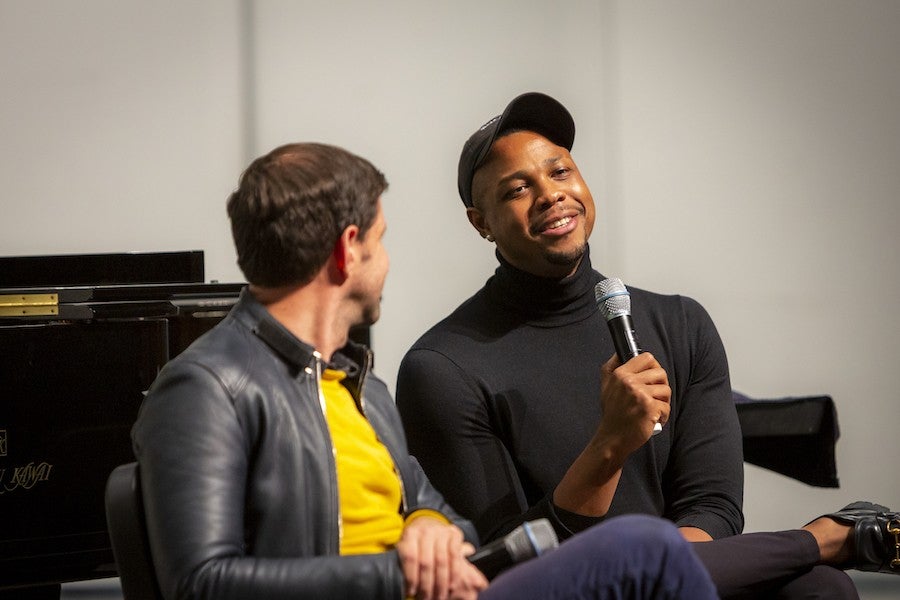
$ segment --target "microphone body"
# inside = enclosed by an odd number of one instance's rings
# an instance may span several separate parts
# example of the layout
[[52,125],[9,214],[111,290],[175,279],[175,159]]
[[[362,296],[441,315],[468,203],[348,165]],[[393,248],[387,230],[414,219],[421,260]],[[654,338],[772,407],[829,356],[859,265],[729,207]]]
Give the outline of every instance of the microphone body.
[[626,313],[619,316],[613,317],[607,320],[608,326],[612,335],[616,352],[620,360],[623,364],[641,353],[634,329],[631,315]]
[[[631,318],[631,301],[630,294],[619,278],[607,278],[595,285],[595,298],[599,310],[605,319],[613,339],[617,355],[623,364],[641,353]],[[654,427],[653,435],[660,433],[663,426],[657,422]]]
[[524,523],[502,538],[485,545],[468,557],[469,561],[481,571],[489,580],[494,578],[501,572],[519,563],[539,555],[558,546],[558,539],[549,520],[544,518]]

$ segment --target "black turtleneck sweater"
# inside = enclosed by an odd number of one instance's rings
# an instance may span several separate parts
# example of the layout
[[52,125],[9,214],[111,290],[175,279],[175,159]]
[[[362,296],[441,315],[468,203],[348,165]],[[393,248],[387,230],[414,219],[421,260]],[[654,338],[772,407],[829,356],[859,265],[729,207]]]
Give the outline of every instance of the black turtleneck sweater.
[[[461,514],[474,521],[484,542],[497,538],[523,521],[547,516],[563,538],[599,520],[563,512],[549,502],[554,488],[593,435],[600,420],[600,366],[615,353],[610,333],[595,304],[593,288],[604,277],[592,269],[587,254],[575,274],[562,280],[539,278],[513,268],[499,256],[501,264],[483,288],[421,337],[402,360],[397,385],[397,403],[403,417],[411,453],[417,457],[432,482]],[[609,514],[643,513],[666,517],[678,525],[699,527],[717,538],[739,533],[743,527],[742,504],[743,475],[741,434],[732,398],[725,352],[712,320],[698,303],[686,297],[661,295],[630,287],[634,327],[643,350],[651,352],[667,372],[672,393],[670,418],[664,430],[627,459]]]

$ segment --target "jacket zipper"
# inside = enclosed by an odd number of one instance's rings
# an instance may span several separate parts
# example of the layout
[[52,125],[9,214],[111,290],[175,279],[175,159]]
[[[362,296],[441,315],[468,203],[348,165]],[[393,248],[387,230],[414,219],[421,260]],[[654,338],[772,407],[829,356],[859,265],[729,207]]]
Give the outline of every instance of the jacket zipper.
[[338,492],[336,466],[337,459],[336,454],[336,449],[331,438],[327,422],[327,406],[323,391],[321,387],[322,367],[321,355],[318,351],[314,351],[313,354],[315,361],[315,384],[326,433],[328,438],[332,456],[331,470],[333,495],[332,493],[332,506],[336,516],[337,529],[336,550],[340,554],[341,541],[344,535],[342,514],[340,510],[340,501],[338,496]]
[[[371,423],[368,415],[364,391],[365,383],[372,364],[372,351],[367,349],[359,383],[359,406],[364,417]],[[320,407],[327,432],[327,406],[321,386],[322,366],[321,354],[314,350],[316,369],[315,368],[316,386]],[[388,448],[394,465],[394,470],[400,486],[402,514],[408,512],[408,501],[403,478],[397,467],[396,459]],[[340,544],[343,537],[343,522],[339,504],[341,504],[336,491],[333,497],[338,531],[337,548],[340,553]],[[334,490],[337,490],[336,473],[336,449],[328,432],[329,442],[332,454],[332,467],[331,471],[335,479],[332,481]]]
[[[364,392],[365,383],[372,366],[373,358],[372,351],[367,349],[365,354],[365,358],[359,384],[359,400],[360,410],[367,420],[371,423],[371,419],[369,419]],[[388,451],[394,465],[394,470],[399,483],[401,495],[401,504],[402,514],[406,514],[408,507],[408,501],[403,478],[397,466],[397,458],[390,452],[390,448],[385,443],[385,447]]]

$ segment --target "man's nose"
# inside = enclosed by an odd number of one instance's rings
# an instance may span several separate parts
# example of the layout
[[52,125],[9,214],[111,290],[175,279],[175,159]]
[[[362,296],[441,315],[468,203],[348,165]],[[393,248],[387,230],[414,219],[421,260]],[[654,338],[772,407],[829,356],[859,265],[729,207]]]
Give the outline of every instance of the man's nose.
[[552,183],[547,183],[542,186],[538,199],[539,206],[543,211],[549,208],[554,204],[560,202],[566,198],[566,195],[563,189]]

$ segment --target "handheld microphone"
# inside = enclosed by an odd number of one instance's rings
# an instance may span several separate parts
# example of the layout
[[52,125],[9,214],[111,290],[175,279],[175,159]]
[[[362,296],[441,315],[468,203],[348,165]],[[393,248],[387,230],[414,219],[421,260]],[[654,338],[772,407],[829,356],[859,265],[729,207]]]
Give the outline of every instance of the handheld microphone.
[[[605,319],[612,335],[617,355],[623,364],[641,353],[631,318],[631,299],[630,294],[620,279],[616,278],[607,278],[595,285],[595,298],[599,310]],[[663,426],[658,422],[654,426],[653,435],[660,433]]]
[[469,561],[481,571],[490,580],[506,569],[516,564],[540,555],[558,546],[558,540],[554,530],[548,519],[544,518],[524,523],[502,538],[483,546],[467,558]]

